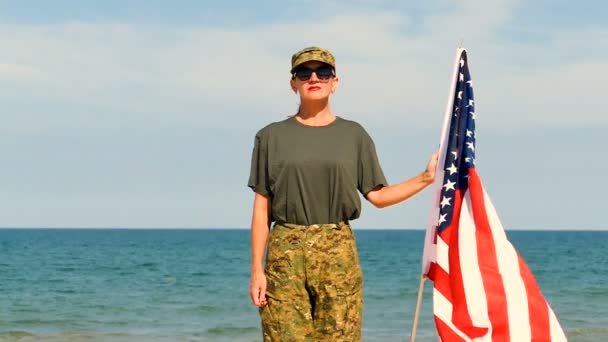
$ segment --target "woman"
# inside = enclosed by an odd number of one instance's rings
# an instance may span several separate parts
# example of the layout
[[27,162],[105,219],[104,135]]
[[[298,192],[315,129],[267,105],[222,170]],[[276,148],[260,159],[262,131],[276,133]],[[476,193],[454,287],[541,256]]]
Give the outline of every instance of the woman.
[[[310,47],[293,54],[290,85],[293,91],[300,96],[301,103],[297,114],[285,120],[268,125],[256,134],[248,185],[255,193],[252,223],[252,274],[250,294],[253,303],[260,308],[264,341],[357,341],[361,340],[362,302],[362,277],[354,237],[349,222],[359,217],[361,206],[359,192],[376,207],[382,208],[404,201],[433,182],[436,162],[436,154],[429,162],[424,172],[402,183],[388,186],[377,157],[372,139],[359,124],[334,115],[329,108],[329,98],[338,88],[339,80],[335,72],[335,58],[329,51],[318,47]],[[267,243],[266,268],[262,263]],[[269,233],[270,224],[274,221],[275,225]]]

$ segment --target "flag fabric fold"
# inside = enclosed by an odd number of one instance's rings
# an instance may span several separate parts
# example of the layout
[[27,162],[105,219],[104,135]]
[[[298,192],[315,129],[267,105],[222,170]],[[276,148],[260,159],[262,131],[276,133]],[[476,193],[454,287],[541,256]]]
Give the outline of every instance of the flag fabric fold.
[[532,273],[509,241],[490,198],[484,188],[476,169],[475,149],[476,145],[474,97],[466,50],[458,49],[444,124],[435,184],[434,200],[424,248],[422,269],[424,274],[433,281],[433,298],[434,316],[438,333],[443,342],[460,341],[566,341],[565,335],[554,313],[542,295]]

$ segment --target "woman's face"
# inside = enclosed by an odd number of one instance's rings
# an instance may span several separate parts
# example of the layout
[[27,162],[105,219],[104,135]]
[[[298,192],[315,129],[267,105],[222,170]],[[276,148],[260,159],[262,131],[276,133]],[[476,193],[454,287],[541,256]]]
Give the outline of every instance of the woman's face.
[[[330,66],[324,63],[316,61],[309,61],[299,66],[296,70],[296,77],[291,80],[290,84],[293,91],[300,94],[302,101],[311,101],[327,99],[337,88],[339,79],[332,74],[328,77],[328,69],[332,70]],[[307,79],[303,79],[299,76],[311,76]],[[298,72],[298,70],[303,70],[302,72]],[[311,73],[312,70],[316,71]]]

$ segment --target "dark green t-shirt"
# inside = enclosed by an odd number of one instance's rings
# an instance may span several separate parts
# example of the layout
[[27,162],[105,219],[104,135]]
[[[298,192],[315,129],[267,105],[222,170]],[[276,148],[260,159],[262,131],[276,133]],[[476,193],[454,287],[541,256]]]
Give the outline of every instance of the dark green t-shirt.
[[271,198],[272,202],[271,220],[281,223],[289,223],[305,225],[332,223],[359,218],[361,210],[361,202],[357,190],[364,195],[378,185],[386,186],[387,182],[380,166],[372,139],[359,123],[337,117],[335,121],[325,126],[310,126],[302,124],[294,116],[285,120],[273,123],[263,128],[256,134],[255,139],[248,186],[258,193]]

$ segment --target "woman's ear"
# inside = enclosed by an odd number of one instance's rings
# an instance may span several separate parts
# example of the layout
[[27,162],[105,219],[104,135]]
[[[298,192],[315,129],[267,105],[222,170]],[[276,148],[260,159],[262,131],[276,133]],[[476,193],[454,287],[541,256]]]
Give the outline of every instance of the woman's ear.
[[339,79],[337,76],[333,78],[331,93],[334,94],[337,89],[339,85]]
[[292,90],[296,95],[297,93],[297,86],[296,88],[295,82],[292,78],[290,81],[290,86]]

